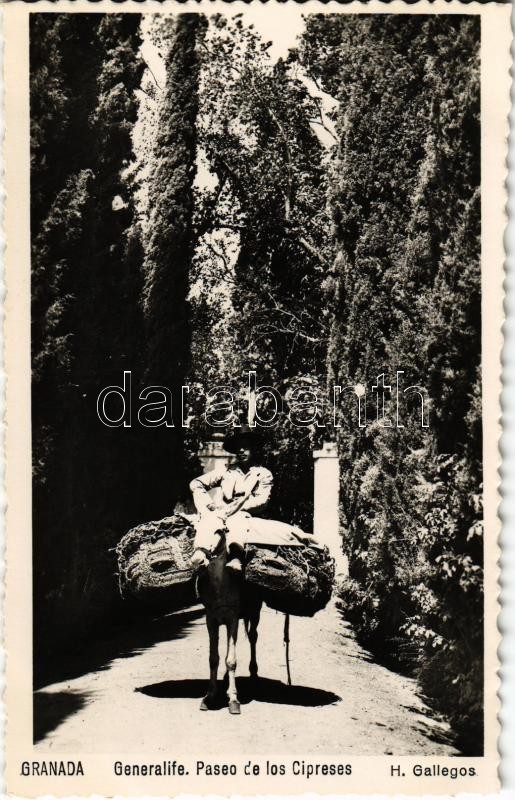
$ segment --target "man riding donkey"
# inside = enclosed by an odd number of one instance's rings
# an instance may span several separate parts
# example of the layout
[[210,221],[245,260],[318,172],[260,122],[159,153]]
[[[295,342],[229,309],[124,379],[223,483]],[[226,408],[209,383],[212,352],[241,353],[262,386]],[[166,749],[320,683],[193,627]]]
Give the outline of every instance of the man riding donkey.
[[[219,631],[222,626],[227,629],[227,693],[230,714],[240,714],[236,683],[236,648],[239,620],[243,618],[250,645],[251,657],[249,667],[251,679],[256,680],[258,673],[256,651],[257,633],[262,603],[285,613],[286,662],[289,682],[288,650],[290,613],[311,616],[326,605],[331,595],[335,568],[327,550],[312,536],[293,525],[260,517],[269,503],[273,481],[272,473],[258,462],[259,435],[251,428],[243,424],[225,436],[224,447],[236,460],[224,470],[208,472],[192,481],[190,486],[197,511],[195,515],[178,514],[155,523],[145,523],[128,532],[118,547],[120,583],[138,596],[165,586],[182,586],[193,577],[190,563],[191,525],[195,527],[193,561],[197,596],[205,608],[209,642],[210,677],[208,691],[201,703],[201,710],[217,708],[217,675],[219,664]],[[246,543],[250,545],[244,581],[242,574]],[[219,487],[221,500],[215,500],[208,492]],[[185,560],[182,546],[187,538],[187,569],[182,564]],[[165,571],[156,567],[165,562]],[[189,536],[182,537],[186,526]]]
[[[265,510],[269,503],[273,484],[273,476],[269,469],[257,464],[260,435],[248,425],[242,425],[228,433],[224,440],[224,450],[235,455],[235,461],[224,470],[208,472],[193,480],[190,485],[198,516],[194,522],[196,532],[192,562],[197,567],[207,566],[210,557],[224,534],[229,560],[225,567],[234,572],[242,572],[246,544],[282,545],[304,543],[317,546],[315,537],[304,532],[296,526],[256,516]],[[215,487],[220,487],[222,499],[216,504],[208,492]]]

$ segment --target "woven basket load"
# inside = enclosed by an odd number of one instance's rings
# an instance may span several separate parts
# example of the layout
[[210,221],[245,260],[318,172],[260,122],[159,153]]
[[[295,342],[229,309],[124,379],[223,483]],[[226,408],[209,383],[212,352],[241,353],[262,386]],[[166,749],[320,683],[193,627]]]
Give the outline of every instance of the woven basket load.
[[194,528],[187,519],[179,515],[174,515],[160,520],[141,524],[133,528],[122,538],[116,549],[118,560],[120,589],[122,596],[132,595],[142,600],[157,600],[162,603],[167,602],[172,606],[195,602],[193,571],[190,560],[193,550]]
[[255,587],[266,604],[273,609],[292,615],[312,616],[327,605],[332,593],[335,572],[334,561],[329,554],[327,547],[317,548],[310,546],[269,546],[248,544],[246,550],[245,581]]

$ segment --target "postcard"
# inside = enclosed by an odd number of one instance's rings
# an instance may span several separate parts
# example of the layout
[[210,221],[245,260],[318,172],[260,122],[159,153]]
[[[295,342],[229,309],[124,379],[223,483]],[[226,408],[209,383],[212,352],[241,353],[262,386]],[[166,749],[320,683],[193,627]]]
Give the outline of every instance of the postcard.
[[6,422],[6,791],[22,797],[335,794],[488,794],[499,790],[498,490],[506,166],[510,79],[510,4],[492,2],[266,2],[14,1],[3,6],[5,50]]

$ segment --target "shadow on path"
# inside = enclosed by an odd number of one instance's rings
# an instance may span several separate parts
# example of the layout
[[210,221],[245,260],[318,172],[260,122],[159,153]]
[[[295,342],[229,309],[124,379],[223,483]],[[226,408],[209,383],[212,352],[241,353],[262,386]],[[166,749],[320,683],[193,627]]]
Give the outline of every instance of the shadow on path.
[[184,638],[189,632],[193,623],[204,615],[204,609],[198,606],[189,609],[172,613],[166,616],[157,618],[139,618],[132,619],[122,625],[110,628],[108,636],[87,641],[82,648],[61,656],[50,664],[35,683],[36,689],[67,680],[71,680],[90,673],[108,669],[113,660],[119,658],[130,658],[141,653],[150,647],[162,641]]
[[421,701],[425,704],[421,707],[417,707],[409,705],[401,704],[401,707],[418,716],[419,720],[416,724],[419,731],[429,740],[439,744],[443,744],[452,747],[456,747],[456,735],[450,730],[438,727],[438,717],[426,704],[425,698],[421,697]]
[[33,740],[35,744],[42,739],[49,733],[55,729],[66,719],[84,707],[88,698],[88,694],[69,691],[55,692],[47,692],[42,691],[34,693],[33,704],[33,717],[34,721]]
[[[238,698],[243,705],[255,701],[278,704],[312,707],[323,706],[337,703],[342,699],[335,693],[316,688],[297,685],[289,686],[277,680],[265,678],[252,679],[248,677],[237,677]],[[206,694],[208,686],[208,680],[192,679],[171,680],[136,688],[136,691],[151,697],[172,699],[185,698],[200,699]],[[214,708],[223,708],[228,702],[223,693],[223,685],[219,681],[217,701]]]

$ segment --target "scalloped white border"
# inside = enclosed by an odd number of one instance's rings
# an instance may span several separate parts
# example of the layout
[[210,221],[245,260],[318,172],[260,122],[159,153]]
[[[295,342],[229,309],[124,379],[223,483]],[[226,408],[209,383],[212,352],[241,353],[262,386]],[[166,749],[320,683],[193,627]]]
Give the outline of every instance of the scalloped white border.
[[[511,94],[510,127],[507,186],[508,192],[507,206],[508,220],[505,237],[506,260],[505,265],[505,321],[504,326],[502,411],[503,431],[500,444],[500,451],[502,458],[500,491],[502,496],[499,512],[502,523],[502,531],[500,536],[502,573],[500,583],[502,608],[499,617],[499,627],[504,639],[499,648],[501,684],[499,694],[502,704],[500,713],[501,731],[499,742],[499,750],[501,757],[500,773],[503,789],[515,795],[515,85],[513,63],[515,59],[515,38],[511,44],[512,64],[511,71],[512,77]],[[512,9],[512,31],[515,30],[515,5]]]
[[[515,527],[515,278],[515,221],[512,216],[515,205],[515,134],[512,132],[510,156],[511,173],[509,180],[511,195],[508,205],[511,217],[506,236],[507,257],[506,262],[506,296],[505,306],[507,317],[504,327],[505,343],[503,352],[504,364],[503,413],[504,432],[501,445],[504,461],[501,474],[503,479],[502,488],[504,497],[501,508],[504,529],[501,538],[503,548],[502,559],[503,572],[502,585],[503,612],[500,617],[500,625],[505,637],[501,648],[503,685],[500,692],[504,705],[500,715],[503,728],[499,746],[503,757],[501,772],[504,788],[502,794],[508,796],[515,791],[515,657],[514,597],[515,593],[515,544],[510,545]],[[383,0],[372,0],[366,3],[352,2],[345,6],[335,1],[319,5],[312,1],[300,5],[301,12],[306,13],[314,8],[321,12],[403,13],[488,13],[487,7],[500,4],[460,3],[441,0],[431,3],[421,0],[415,5],[396,0],[386,4]],[[135,12],[175,10],[179,12],[206,10],[209,14],[218,9],[228,11],[228,4],[187,2],[179,3],[169,0],[165,4],[152,0],[140,3],[129,0],[119,5],[106,0],[98,3],[64,0],[59,0],[59,10],[86,10],[90,11]],[[57,10],[55,3],[40,0],[37,4],[29,4],[32,11]],[[249,7],[241,1],[229,5],[231,14]],[[269,0],[264,8],[266,14],[276,6],[284,12],[285,6]],[[4,7],[4,14],[10,15],[12,9],[21,5],[20,0],[15,0],[10,7]],[[511,122],[515,127],[515,112],[512,111]],[[363,797],[363,795],[345,795],[349,797]],[[491,794],[482,797],[500,796]]]

